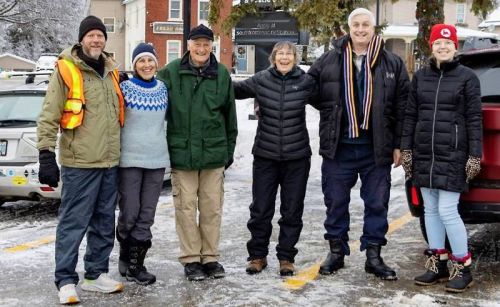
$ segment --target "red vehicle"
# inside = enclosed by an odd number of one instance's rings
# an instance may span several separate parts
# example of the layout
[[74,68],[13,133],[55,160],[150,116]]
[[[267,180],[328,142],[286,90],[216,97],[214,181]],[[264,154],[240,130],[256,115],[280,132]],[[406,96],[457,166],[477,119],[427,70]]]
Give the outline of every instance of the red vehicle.
[[[470,184],[469,192],[461,194],[459,212],[465,223],[474,224],[500,222],[500,47],[479,50],[472,50],[462,53],[459,57],[462,64],[473,69],[479,78],[481,85],[482,106],[483,114],[483,154],[481,162],[481,172]],[[415,216],[420,217],[422,231],[425,237],[425,228],[423,214],[421,196],[418,189],[407,186],[407,196],[411,212]]]

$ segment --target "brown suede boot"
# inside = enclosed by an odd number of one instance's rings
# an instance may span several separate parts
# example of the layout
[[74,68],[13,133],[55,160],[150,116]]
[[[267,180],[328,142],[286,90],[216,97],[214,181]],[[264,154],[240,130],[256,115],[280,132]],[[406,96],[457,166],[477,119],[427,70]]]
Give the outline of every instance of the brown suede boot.
[[279,260],[280,268],[280,275],[283,276],[293,276],[294,274],[294,264],[291,262],[287,260]]
[[251,275],[254,274],[260,273],[261,271],[267,267],[267,258],[265,257],[263,258],[253,259],[249,261],[247,266],[246,268],[246,272]]

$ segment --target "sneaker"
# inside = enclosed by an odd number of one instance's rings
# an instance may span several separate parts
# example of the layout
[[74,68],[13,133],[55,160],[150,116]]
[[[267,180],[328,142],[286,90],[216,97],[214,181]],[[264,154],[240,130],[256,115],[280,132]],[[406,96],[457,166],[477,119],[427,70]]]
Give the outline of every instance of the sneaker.
[[81,286],[82,290],[89,291],[107,293],[111,293],[118,292],[122,291],[124,287],[123,283],[114,280],[109,277],[107,273],[102,273],[98,278],[94,280],[84,279],[84,280]]
[[218,262],[211,262],[203,264],[203,267],[205,272],[209,278],[221,278],[225,277],[225,271],[222,265]]
[[291,262],[287,260],[279,260],[280,268],[279,273],[280,271],[280,276],[293,276],[294,274],[294,264]]
[[193,262],[191,263],[187,263],[184,268],[185,275],[188,280],[193,281],[199,281],[203,280],[207,278],[207,276],[204,270],[204,268],[200,262]]
[[267,258],[265,257],[263,258],[253,259],[249,261],[247,266],[246,268],[246,272],[251,275],[259,273],[264,269],[267,267]]
[[60,288],[58,293],[59,299],[60,304],[65,305],[74,304],[78,304],[80,301],[76,292],[75,285],[73,284],[67,284]]

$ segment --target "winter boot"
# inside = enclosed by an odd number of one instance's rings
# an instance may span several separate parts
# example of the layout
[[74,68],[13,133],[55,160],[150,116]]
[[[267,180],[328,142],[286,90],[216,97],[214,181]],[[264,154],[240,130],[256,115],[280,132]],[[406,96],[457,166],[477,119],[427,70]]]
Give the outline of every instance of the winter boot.
[[116,235],[117,241],[118,241],[120,246],[119,253],[119,261],[118,266],[119,272],[122,277],[126,277],[126,272],[128,268],[129,264],[129,250],[130,246],[128,239],[125,239],[120,236],[117,227],[116,231]]
[[124,241],[125,242],[119,242],[120,246],[119,259],[118,268],[120,273],[122,277],[126,277],[126,272],[128,268],[130,259],[129,254],[129,247],[128,242]]
[[469,252],[465,257],[461,258],[457,258],[451,255],[452,265],[452,271],[449,278],[449,281],[446,283],[445,290],[449,292],[454,292],[458,293],[463,292],[474,284],[470,268],[471,264],[471,255]]
[[247,266],[246,268],[246,272],[251,275],[259,273],[264,269],[267,267],[267,258],[265,257],[263,258],[253,259],[249,261]]
[[219,262],[215,261],[216,262],[210,262],[203,264],[203,268],[208,278],[216,278],[214,279],[226,277],[225,276],[225,272],[224,268]]
[[365,263],[365,271],[368,273],[373,274],[383,280],[397,280],[396,272],[386,265],[380,255],[381,251],[381,245],[377,244],[369,243],[366,249],[366,255],[367,259]]
[[156,276],[148,272],[144,265],[144,261],[146,254],[148,250],[151,246],[151,241],[137,241],[133,240],[136,242],[131,242],[130,251],[130,262],[128,268],[126,272],[126,277],[128,281],[133,281],[139,284],[144,285],[148,285],[154,283],[156,280]]
[[294,274],[294,264],[291,262],[287,260],[279,260],[280,270],[280,276],[293,276]]
[[430,285],[447,280],[449,277],[449,271],[447,266],[448,260],[448,254],[446,249],[426,249],[424,253],[428,258],[425,264],[425,268],[428,270],[425,273],[414,278],[416,284],[425,286]]
[[323,275],[329,275],[344,267],[344,260],[345,254],[342,247],[342,243],[341,239],[333,239],[329,241],[330,251],[327,256],[327,257],[322,263],[318,272]]

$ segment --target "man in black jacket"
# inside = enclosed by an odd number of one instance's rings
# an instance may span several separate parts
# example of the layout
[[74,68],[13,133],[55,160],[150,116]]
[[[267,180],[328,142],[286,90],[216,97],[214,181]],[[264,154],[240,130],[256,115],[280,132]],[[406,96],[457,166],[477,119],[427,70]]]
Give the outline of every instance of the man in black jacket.
[[320,111],[320,153],[323,157],[322,172],[322,186],[326,208],[325,239],[329,241],[330,251],[319,269],[321,274],[331,274],[344,266],[344,256],[350,254],[348,242],[350,193],[359,175],[361,182],[360,195],[365,204],[363,233],[361,237],[361,251],[366,250],[365,270],[385,280],[397,280],[395,271],[385,265],[380,255],[381,249],[387,242],[385,235],[388,229],[387,215],[391,181],[390,173],[392,162],[395,168],[400,165],[400,152],[399,148],[404,107],[407,97],[409,80],[405,66],[399,57],[384,49],[382,38],[374,33],[375,18],[371,12],[363,8],[357,8],[348,17],[349,34],[335,41],[333,50],[327,52],[313,64],[308,73],[319,83],[319,98],[315,103]]

